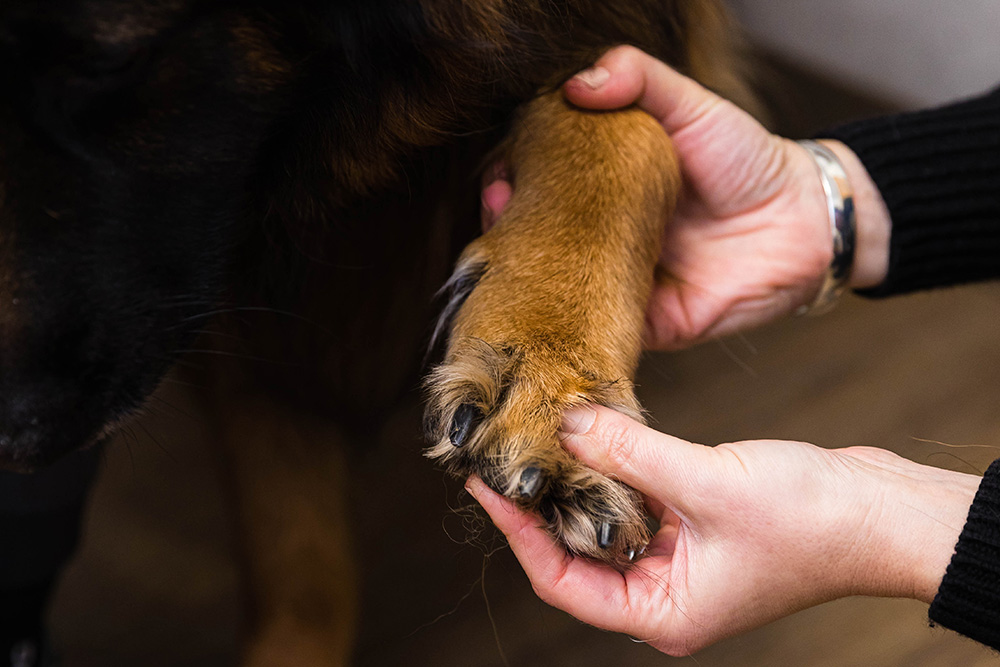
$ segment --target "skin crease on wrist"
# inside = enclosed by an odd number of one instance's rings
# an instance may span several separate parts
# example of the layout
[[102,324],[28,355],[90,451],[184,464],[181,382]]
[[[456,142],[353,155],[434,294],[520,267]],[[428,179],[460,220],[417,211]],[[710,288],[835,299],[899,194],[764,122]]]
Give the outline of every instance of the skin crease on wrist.
[[918,464],[886,450],[870,447],[853,447],[833,451],[858,467],[863,477],[869,478],[872,492],[871,507],[855,543],[852,565],[843,572],[850,580],[849,590],[854,594],[914,598],[930,604],[937,592],[981,480],[978,476]]

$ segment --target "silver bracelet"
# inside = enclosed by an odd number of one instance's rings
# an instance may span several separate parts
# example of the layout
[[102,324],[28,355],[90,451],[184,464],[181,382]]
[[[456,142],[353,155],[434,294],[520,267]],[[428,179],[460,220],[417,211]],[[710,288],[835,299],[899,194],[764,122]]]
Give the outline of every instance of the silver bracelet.
[[845,289],[853,266],[856,240],[856,219],[853,192],[842,164],[833,152],[815,141],[803,140],[798,142],[808,151],[816,163],[828,204],[828,210],[833,241],[833,258],[828,268],[819,291],[811,304],[801,306],[795,313],[801,315],[821,315],[831,310]]

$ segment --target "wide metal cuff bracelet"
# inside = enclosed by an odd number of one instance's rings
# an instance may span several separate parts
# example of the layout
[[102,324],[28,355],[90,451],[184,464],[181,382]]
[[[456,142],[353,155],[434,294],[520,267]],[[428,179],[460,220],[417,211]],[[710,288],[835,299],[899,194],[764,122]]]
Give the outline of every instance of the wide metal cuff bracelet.
[[856,238],[856,223],[853,193],[844,168],[834,153],[824,146],[810,139],[797,142],[808,150],[817,165],[827,202],[833,241],[833,258],[818,293],[811,304],[800,307],[796,314],[818,315],[828,312],[834,305],[846,286],[854,261]]

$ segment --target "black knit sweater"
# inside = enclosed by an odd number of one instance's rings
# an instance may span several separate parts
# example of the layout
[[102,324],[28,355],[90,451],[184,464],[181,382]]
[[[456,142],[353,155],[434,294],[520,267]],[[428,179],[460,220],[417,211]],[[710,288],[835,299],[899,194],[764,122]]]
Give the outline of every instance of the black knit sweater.
[[[886,202],[892,222],[889,269],[885,283],[862,294],[877,297],[1000,277],[1000,88],[981,97],[934,110],[892,116],[850,124],[825,133],[823,137],[841,140],[859,156]],[[941,585],[928,613],[931,620],[1000,650],[1000,460],[996,460],[986,472]]]
[[824,134],[848,145],[861,159],[886,203],[892,222],[888,277],[880,287],[862,292],[868,296],[887,296],[916,290],[1000,277],[1000,88],[984,96],[938,109],[885,117],[846,125]]

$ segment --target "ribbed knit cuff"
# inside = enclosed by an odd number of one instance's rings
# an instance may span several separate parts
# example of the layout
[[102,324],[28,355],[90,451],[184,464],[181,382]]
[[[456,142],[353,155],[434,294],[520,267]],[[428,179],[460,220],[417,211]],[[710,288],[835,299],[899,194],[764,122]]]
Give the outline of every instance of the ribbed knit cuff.
[[896,115],[848,124],[822,133],[820,137],[839,140],[851,148],[860,158],[886,202],[892,222],[892,231],[888,275],[882,286],[858,292],[866,296],[883,296],[1000,277],[1000,88],[984,96],[938,109]]
[[1000,458],[988,468],[981,483],[952,558],[937,594],[929,609],[929,617],[932,624],[940,624],[1000,651]]

